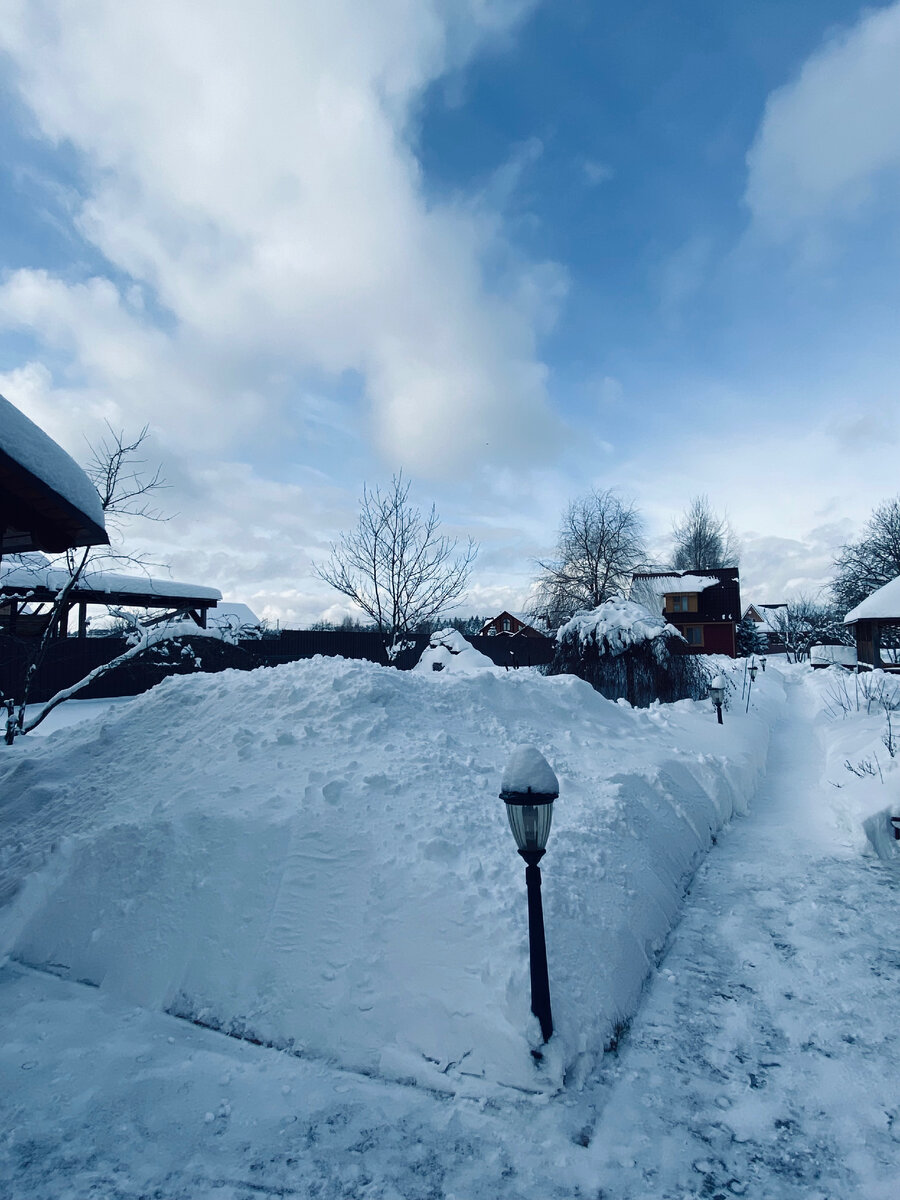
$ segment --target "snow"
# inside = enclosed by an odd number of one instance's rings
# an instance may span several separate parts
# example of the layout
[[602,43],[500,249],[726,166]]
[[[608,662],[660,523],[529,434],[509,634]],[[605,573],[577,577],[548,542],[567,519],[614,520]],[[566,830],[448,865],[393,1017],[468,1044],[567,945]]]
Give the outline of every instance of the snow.
[[673,574],[657,576],[639,576],[635,582],[649,585],[661,596],[668,593],[699,593],[721,582],[718,578],[714,577],[689,574],[684,575]]
[[0,395],[0,447],[7,455],[71,504],[80,512],[102,528],[104,527],[104,514],[99,495],[87,475],[63,449],[5,398]]
[[665,594],[675,593],[680,594],[696,594],[720,583],[716,577],[688,574],[683,576],[676,574],[667,575],[638,575],[633,578],[629,595],[630,599],[645,606],[652,611],[661,611]]
[[[86,721],[93,721],[111,714],[117,708],[130,702],[132,697],[114,697],[92,700],[72,700],[57,706],[33,732],[30,736],[39,736],[44,737],[60,729]],[[42,704],[33,704],[26,709],[26,722],[36,717],[42,708]]]
[[429,644],[422,653],[418,662],[413,669],[417,673],[431,674],[443,676],[449,673],[456,675],[468,675],[486,672],[496,673],[504,669],[498,667],[487,657],[473,647],[459,631],[452,627],[435,632],[429,639]]
[[[81,576],[73,592],[85,591],[158,596],[161,601],[180,598],[221,600],[221,591],[206,586],[154,579],[148,576],[131,576],[88,567]],[[0,565],[0,589],[20,589],[24,593],[35,588],[42,588],[58,593],[71,578],[67,571],[36,561],[44,556],[22,555],[4,559]]]
[[[37,745],[22,737],[0,763],[0,791],[15,798],[3,808],[3,841],[21,848],[4,867],[8,888],[33,875],[1,919],[2,949],[31,964],[65,963],[69,978],[92,981],[133,1004],[195,1017],[358,1070],[463,1094],[489,1094],[500,1086],[547,1094],[589,1071],[615,1027],[633,1011],[646,973],[677,915],[685,882],[718,828],[749,801],[762,766],[769,729],[755,717],[727,727],[711,755],[708,705],[639,711],[610,703],[574,677],[488,671],[447,677],[320,658],[272,669],[170,679],[101,722],[60,732]],[[544,882],[552,969],[560,997],[555,1038],[539,1070],[528,1052],[538,1037],[528,1004],[524,895],[498,789],[509,751],[525,742],[539,747],[559,776],[561,812]]]
[[211,625],[235,631],[240,631],[247,629],[258,628],[261,624],[260,620],[248,606],[242,603],[229,601],[218,603],[215,609],[211,610],[208,615],[208,620]]
[[855,647],[840,645],[815,645],[810,648],[810,660],[812,664],[841,665],[852,667],[857,667],[857,651]]
[[681,634],[662,617],[652,613],[642,605],[632,601],[621,599],[614,599],[605,602],[591,611],[578,613],[558,630],[557,639],[560,643],[577,638],[582,643],[596,643],[601,653],[609,653],[616,656],[640,642],[671,638],[680,641],[684,640]]
[[[753,605],[762,620],[753,622],[759,632],[777,634],[781,632],[773,622],[777,620],[779,612],[787,607],[785,604],[776,604],[772,605]],[[747,612],[744,613],[746,618]]]
[[900,619],[900,575],[875,591],[847,614],[844,619],[844,624],[850,624],[862,619]]
[[[900,856],[889,831],[900,768],[882,740],[899,680],[772,664],[720,727],[707,701],[636,709],[606,701],[574,677],[488,672],[441,678],[328,658],[253,672],[172,678],[143,696],[39,741],[29,734],[0,756],[0,928],[12,958],[0,972],[0,1174],[10,1200],[156,1195],[243,1200],[256,1195],[523,1200],[755,1195],[780,1200],[849,1196],[894,1200],[899,1129],[896,922]],[[511,753],[526,743],[542,753],[560,783],[553,839],[541,867],[555,1033],[540,1064],[528,1053],[541,1039],[529,1009],[525,886],[497,793]],[[284,1048],[253,1044],[172,1017],[173,1012]],[[717,660],[735,691],[744,665]],[[846,770],[876,757],[882,774]]]
[[559,783],[556,775],[551,766],[535,746],[525,745],[516,748],[509,757],[503,771],[500,784],[500,794],[533,794],[559,796]]

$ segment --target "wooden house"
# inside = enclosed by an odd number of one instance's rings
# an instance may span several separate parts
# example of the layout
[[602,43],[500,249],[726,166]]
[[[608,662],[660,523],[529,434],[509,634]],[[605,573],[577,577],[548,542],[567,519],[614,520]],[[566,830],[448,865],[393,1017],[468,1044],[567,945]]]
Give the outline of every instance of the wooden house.
[[691,651],[695,653],[720,654],[736,657],[736,627],[741,618],[739,576],[738,568],[715,568],[701,573],[667,571],[635,573],[632,580],[631,597],[654,612],[660,612],[685,638]]
[[529,623],[524,614],[517,614],[504,610],[496,616],[485,622],[480,631],[479,636],[503,636],[510,637],[515,636],[527,638],[544,638],[548,636],[547,632],[543,632]]
[[745,619],[753,620],[757,627],[758,632],[766,638],[766,653],[784,653],[786,648],[782,635],[777,626],[777,614],[779,610],[787,610],[786,602],[770,604],[752,604],[748,605],[743,615]]

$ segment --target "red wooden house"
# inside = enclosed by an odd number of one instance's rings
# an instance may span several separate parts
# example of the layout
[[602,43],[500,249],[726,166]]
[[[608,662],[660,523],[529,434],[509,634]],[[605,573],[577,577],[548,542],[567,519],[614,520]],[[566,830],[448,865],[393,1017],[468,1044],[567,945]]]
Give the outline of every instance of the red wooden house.
[[515,636],[535,638],[544,638],[548,635],[528,623],[523,614],[515,614],[505,610],[484,623],[478,636]]
[[643,572],[633,575],[631,597],[652,611],[659,612],[684,635],[691,650],[696,653],[721,654],[736,657],[736,629],[741,617],[738,568],[719,568],[698,572]]

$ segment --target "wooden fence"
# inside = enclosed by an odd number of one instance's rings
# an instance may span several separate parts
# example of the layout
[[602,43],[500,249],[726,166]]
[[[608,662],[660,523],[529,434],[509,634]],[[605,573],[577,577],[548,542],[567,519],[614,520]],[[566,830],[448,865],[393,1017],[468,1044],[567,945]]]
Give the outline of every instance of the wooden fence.
[[[192,645],[196,655],[175,653],[165,661],[133,661],[107,674],[78,693],[81,699],[136,695],[152,687],[168,675],[197,671],[211,672],[232,668],[248,670],[263,666],[272,666],[320,655],[387,663],[383,640],[377,633],[348,631],[305,631],[283,630],[277,637],[242,641],[237,645],[206,637],[193,639]],[[53,641],[36,671],[30,692],[30,701],[40,702],[85,678],[93,669],[112,660],[128,647],[122,638],[71,638]],[[548,664],[556,643],[551,639],[497,637],[471,637],[466,640],[496,664],[510,669]],[[30,655],[37,648],[33,639],[0,635],[0,693],[19,700]],[[403,671],[412,668],[429,642],[425,636],[415,636],[394,664]]]

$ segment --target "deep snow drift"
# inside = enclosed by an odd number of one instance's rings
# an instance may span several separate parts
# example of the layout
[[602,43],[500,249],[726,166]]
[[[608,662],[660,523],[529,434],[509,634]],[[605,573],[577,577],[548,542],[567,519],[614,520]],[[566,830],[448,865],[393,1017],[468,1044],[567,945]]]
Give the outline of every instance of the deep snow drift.
[[[401,673],[369,663],[316,659],[273,669],[171,679],[97,723],[63,730],[39,743],[23,738],[0,760],[4,854],[0,951],[75,980],[89,981],[144,1007],[166,1010],[362,1071],[477,1095],[499,1083],[537,1092],[580,1080],[636,1005],[643,979],[669,933],[686,882],[719,826],[747,804],[764,763],[770,719],[739,714],[718,728],[710,705],[688,702],[641,711],[609,702],[576,678],[488,671],[456,678],[452,672]],[[560,789],[544,871],[544,898],[556,1034],[540,1067],[528,1052],[541,1038],[529,1008],[526,907],[523,873],[497,792],[509,750],[523,742],[541,749],[559,777]],[[781,690],[756,687],[754,698],[764,711]]]

